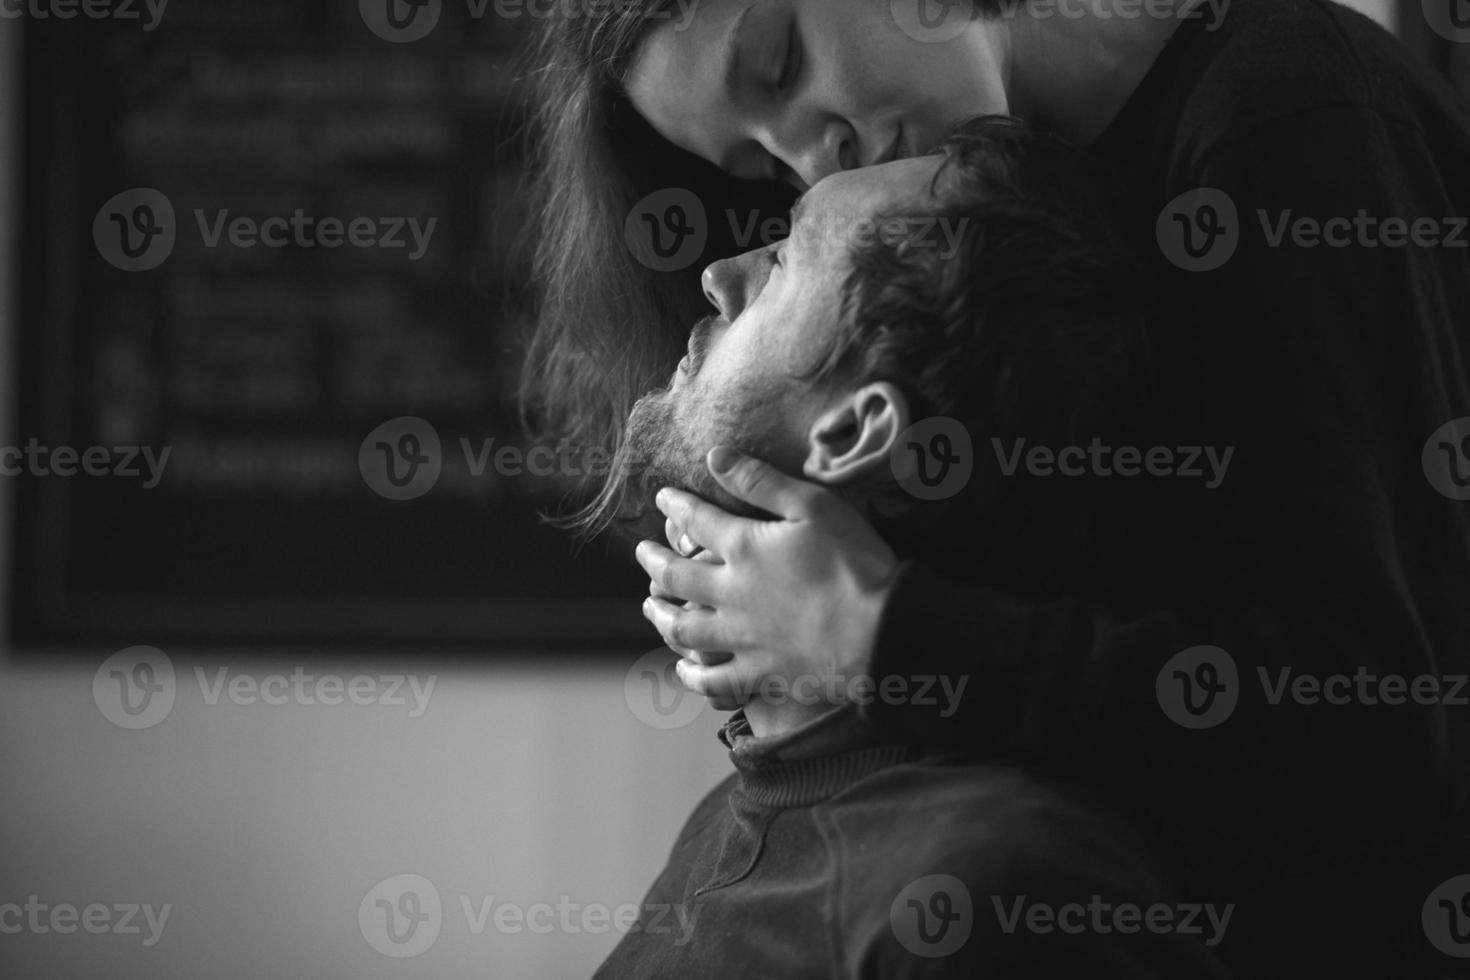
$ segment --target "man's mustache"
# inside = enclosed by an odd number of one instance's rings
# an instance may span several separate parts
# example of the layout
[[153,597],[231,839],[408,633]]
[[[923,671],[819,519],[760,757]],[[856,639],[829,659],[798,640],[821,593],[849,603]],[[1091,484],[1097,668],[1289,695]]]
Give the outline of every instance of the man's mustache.
[[687,347],[688,361],[687,376],[692,378],[698,375],[708,351],[713,328],[719,319],[717,315],[709,315],[696,322],[691,329]]

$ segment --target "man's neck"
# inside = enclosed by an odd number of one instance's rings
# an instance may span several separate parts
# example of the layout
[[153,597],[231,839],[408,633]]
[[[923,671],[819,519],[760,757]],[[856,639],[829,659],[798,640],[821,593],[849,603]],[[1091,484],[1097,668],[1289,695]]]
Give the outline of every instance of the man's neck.
[[[1207,0],[1163,0],[1144,6],[1144,15],[1130,19],[1114,16],[1099,16],[1091,4],[1067,5],[1067,17],[1057,8],[1050,8],[1050,16],[1029,15],[1022,10],[1009,19],[993,21],[997,29],[1005,32],[1003,67],[1010,114],[1083,145],[1098,137],[1119,113],[1183,21],[1183,15]],[[1152,16],[1147,11],[1168,9],[1170,16]]]
[[768,701],[758,695],[744,706],[744,712],[754,736],[761,738],[775,737],[786,734],[832,710],[832,706],[824,703],[808,705],[787,700],[782,702]]

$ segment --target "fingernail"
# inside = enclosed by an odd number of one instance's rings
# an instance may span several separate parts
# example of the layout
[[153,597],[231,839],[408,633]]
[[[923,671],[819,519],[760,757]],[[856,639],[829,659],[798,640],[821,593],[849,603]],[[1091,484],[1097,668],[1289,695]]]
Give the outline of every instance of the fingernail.
[[728,472],[735,464],[738,459],[738,454],[726,447],[720,446],[711,451],[708,458],[708,462],[712,472],[720,474]]
[[690,555],[695,549],[695,543],[689,538],[687,534],[681,534],[678,544],[680,553],[686,556]]
[[656,492],[655,501],[656,505],[661,510],[665,509],[669,495],[669,488],[665,487]]

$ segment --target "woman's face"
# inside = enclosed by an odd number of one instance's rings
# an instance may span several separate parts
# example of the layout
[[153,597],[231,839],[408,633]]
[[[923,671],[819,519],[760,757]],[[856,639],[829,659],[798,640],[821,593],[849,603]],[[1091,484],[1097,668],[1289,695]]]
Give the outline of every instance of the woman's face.
[[[980,18],[968,19],[938,29],[914,18],[937,4],[931,0],[699,0],[691,15],[673,18],[652,29],[632,65],[626,88],[634,106],[667,140],[742,179],[785,179],[803,191],[831,173],[923,154],[958,122],[975,115],[1007,112],[1002,73]],[[968,3],[948,6],[951,19]]]

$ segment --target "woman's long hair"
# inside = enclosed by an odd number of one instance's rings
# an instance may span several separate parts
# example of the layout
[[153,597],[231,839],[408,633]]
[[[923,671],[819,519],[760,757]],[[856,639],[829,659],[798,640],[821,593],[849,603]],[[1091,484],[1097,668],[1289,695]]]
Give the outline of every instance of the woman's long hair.
[[[523,423],[535,438],[568,439],[585,450],[614,451],[636,397],[665,382],[684,350],[691,324],[709,311],[698,278],[707,263],[764,242],[739,242],[737,229],[749,229],[771,217],[786,217],[794,192],[778,185],[736,181],[663,139],[636,113],[623,92],[626,76],[645,37],[679,12],[671,0],[626,0],[620,3],[568,4],[542,27],[531,55],[530,171],[534,239],[533,328],[521,377],[520,402]],[[673,186],[693,191],[704,205],[710,237],[702,255],[677,272],[658,272],[639,261],[625,242],[624,225],[632,208],[648,194]]]

